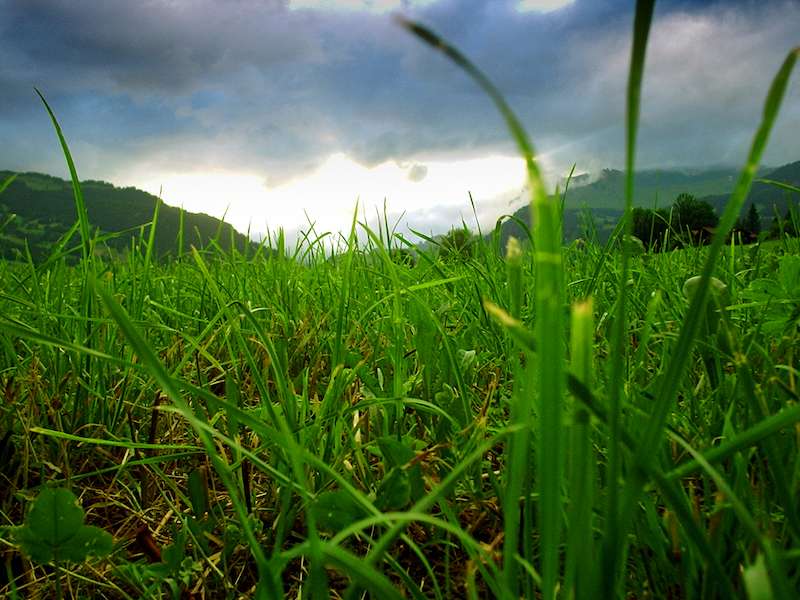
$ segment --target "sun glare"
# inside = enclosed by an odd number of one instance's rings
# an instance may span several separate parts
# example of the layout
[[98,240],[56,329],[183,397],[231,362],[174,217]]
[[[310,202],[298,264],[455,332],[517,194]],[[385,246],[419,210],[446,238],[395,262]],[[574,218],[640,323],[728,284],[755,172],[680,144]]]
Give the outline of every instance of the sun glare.
[[[289,8],[294,10],[359,11],[375,13],[384,13],[421,7],[435,3],[438,0],[290,0]],[[520,12],[550,12],[574,3],[575,0],[519,0],[516,9]]]
[[362,11],[376,13],[385,13],[397,10],[420,7],[431,4],[437,0],[317,0],[290,0],[289,9],[304,9],[334,11]]
[[[316,224],[317,231],[347,232],[357,201],[360,215],[372,219],[378,211],[382,213],[385,199],[389,215],[407,214],[417,228],[443,230],[458,220],[459,208],[467,219],[471,214],[469,192],[477,204],[503,202],[519,193],[524,184],[524,162],[519,158],[499,156],[465,160],[397,163],[388,161],[371,168],[362,165],[343,154],[334,154],[310,175],[270,188],[263,178],[252,174],[224,172],[188,174],[164,174],[141,185],[155,195],[160,189],[165,203],[224,219],[240,230],[258,234],[283,228],[288,232],[297,232],[308,227],[309,219]],[[456,218],[449,223],[419,223],[427,215],[450,215]]]
[[520,0],[517,6],[517,10],[520,12],[529,12],[533,11],[540,12],[551,12],[572,4],[573,4],[575,0]]
[[253,175],[225,172],[212,172],[208,173],[166,174],[154,178],[142,184],[143,189],[155,195],[160,193],[163,200],[168,204],[182,207],[188,211],[202,213],[220,218],[225,214],[226,220],[239,228],[242,223],[234,223],[230,217],[234,216],[243,200],[263,197],[266,192],[263,179]]

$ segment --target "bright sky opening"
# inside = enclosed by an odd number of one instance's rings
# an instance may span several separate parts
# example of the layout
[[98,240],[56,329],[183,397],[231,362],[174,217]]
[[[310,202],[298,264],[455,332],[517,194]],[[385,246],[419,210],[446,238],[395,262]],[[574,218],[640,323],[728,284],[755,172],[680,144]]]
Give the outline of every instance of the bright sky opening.
[[422,7],[431,4],[437,0],[290,0],[289,7],[296,10],[303,9],[322,10],[361,11],[376,13],[384,13],[396,11],[403,9]]
[[[250,231],[256,235],[283,227],[292,240],[313,221],[318,233],[347,230],[357,203],[359,207],[359,220],[365,219],[374,228],[376,214],[383,216],[385,200],[388,219],[393,222],[406,212],[406,225],[427,234],[435,233],[442,218],[450,218],[456,227],[463,220],[476,227],[469,196],[470,192],[476,204],[481,227],[493,224],[493,220],[503,211],[507,212],[519,200],[524,184],[524,160],[515,157],[493,156],[470,160],[400,164],[391,160],[369,168],[340,153],[331,156],[311,174],[271,187],[259,176],[251,173],[217,172],[163,174],[143,182],[143,188],[153,194],[161,193],[166,203],[225,219],[241,231]],[[400,227],[401,233],[408,234],[406,227]]]
[[542,12],[549,12],[560,9],[566,6],[573,4],[576,0],[520,0],[517,9],[521,12],[533,11]]

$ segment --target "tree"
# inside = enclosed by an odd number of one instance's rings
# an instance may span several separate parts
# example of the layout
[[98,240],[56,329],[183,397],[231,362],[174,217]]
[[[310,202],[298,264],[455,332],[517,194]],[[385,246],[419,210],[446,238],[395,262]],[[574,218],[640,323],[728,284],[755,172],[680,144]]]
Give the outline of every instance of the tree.
[[751,203],[746,217],[743,223],[743,230],[750,235],[757,236],[761,230],[761,222],[760,215],[755,203]]
[[659,250],[664,243],[667,230],[667,223],[669,223],[669,210],[662,208],[654,210],[637,206],[633,210],[633,235],[640,239],[644,245],[649,250]]
[[662,209],[655,211],[651,209],[639,207],[635,207],[632,212],[633,230],[633,235],[641,240],[646,248],[651,249],[659,249],[664,240],[664,235],[667,229],[668,213]]
[[651,246],[651,230],[654,223],[655,213],[651,209],[639,207],[634,207],[632,213],[632,231],[633,235],[641,240],[647,246]]
[[713,228],[717,226],[719,219],[712,205],[705,201],[699,200],[694,196],[690,194],[683,193],[678,196],[673,204],[672,219],[673,227],[683,234],[687,229],[691,231],[699,230],[705,228]]
[[473,254],[473,250],[474,237],[467,227],[453,229],[441,239],[440,255],[445,258],[470,258]]
[[751,202],[746,216],[738,218],[734,226],[733,234],[735,239],[746,243],[751,242],[756,240],[761,230],[761,221],[759,212],[755,204]]

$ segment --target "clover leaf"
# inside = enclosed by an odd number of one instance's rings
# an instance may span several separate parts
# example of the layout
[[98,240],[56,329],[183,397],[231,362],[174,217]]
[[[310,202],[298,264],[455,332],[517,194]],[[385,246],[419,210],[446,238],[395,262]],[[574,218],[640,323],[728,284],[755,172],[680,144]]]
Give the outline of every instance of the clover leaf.
[[82,562],[90,555],[103,556],[111,552],[113,541],[112,536],[100,528],[84,524],[84,512],[73,493],[64,488],[52,489],[45,488],[41,491],[28,513],[23,526],[14,528],[14,537],[31,560],[40,564],[63,561]]

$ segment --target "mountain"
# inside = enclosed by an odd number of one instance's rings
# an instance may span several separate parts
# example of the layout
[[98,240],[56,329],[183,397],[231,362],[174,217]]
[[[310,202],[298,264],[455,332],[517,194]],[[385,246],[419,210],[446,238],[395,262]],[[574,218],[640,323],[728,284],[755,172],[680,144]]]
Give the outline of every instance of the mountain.
[[[734,168],[716,168],[712,169],[644,170],[636,173],[634,181],[634,206],[651,207],[669,207],[680,193],[687,193],[709,202],[720,214],[726,203],[738,177],[739,170]],[[623,172],[605,168],[593,182],[576,186],[570,185],[564,203],[564,237],[566,241],[571,241],[585,234],[590,227],[595,227],[599,240],[607,239],[623,213],[625,176]],[[771,185],[757,182],[753,184],[745,208],[754,201],[765,224],[774,216],[776,209],[782,216],[786,211],[791,193]],[[800,186],[800,160],[774,169],[762,169],[757,176]],[[524,240],[526,233],[515,221],[505,221],[500,233],[502,248],[511,234]],[[530,212],[527,204],[514,213],[515,217],[530,226]]]
[[[35,261],[47,257],[53,244],[74,225],[77,218],[71,182],[39,173],[19,173],[16,178],[0,195],[0,256],[10,258],[23,254],[26,241]],[[130,248],[131,240],[139,237],[141,226],[149,223],[152,219],[156,203],[160,203],[155,238],[155,251],[158,257],[176,253],[180,226],[181,210],[167,205],[153,195],[132,187],[119,188],[102,181],[87,180],[81,183],[90,225],[93,231],[99,230],[100,235],[118,232],[125,232],[104,242],[109,247],[123,253]],[[202,248],[215,238],[223,248],[229,249],[233,245],[241,251],[251,242],[230,225],[208,215],[183,211],[184,238],[183,251],[187,251],[191,245]],[[0,185],[14,173],[8,171],[0,171]]]
[[[756,181],[752,186],[742,213],[748,209],[750,204],[755,204],[762,218],[770,220],[775,216],[776,212],[783,217],[793,194],[772,184]],[[759,174],[760,178],[788,184],[800,188],[800,161],[787,164],[769,171],[765,174]],[[700,198],[713,205],[719,214],[724,208],[728,199],[728,194],[715,194]],[[794,193],[795,202],[798,196]]]
[[[739,171],[732,168],[718,168],[705,170],[646,170],[636,173],[634,180],[635,199],[633,205],[646,207],[661,206],[669,206],[678,194],[688,191],[697,197],[724,193],[732,189]],[[625,174],[620,170],[604,169],[594,182],[569,189],[566,198],[565,208],[578,209],[585,207],[593,209],[609,209],[622,210],[624,203]]]

